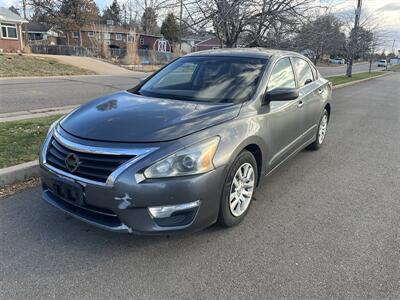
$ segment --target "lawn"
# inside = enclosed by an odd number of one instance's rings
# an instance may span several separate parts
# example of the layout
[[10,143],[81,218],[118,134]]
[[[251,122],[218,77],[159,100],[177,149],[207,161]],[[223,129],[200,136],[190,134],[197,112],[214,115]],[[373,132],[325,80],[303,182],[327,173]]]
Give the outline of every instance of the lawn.
[[69,65],[63,64],[52,58],[37,56],[20,55],[0,54],[0,77],[30,76],[49,76],[72,75],[85,75],[94,74],[93,72],[88,70]]
[[351,76],[353,77],[347,77],[346,75],[342,75],[338,76],[327,77],[327,79],[331,81],[334,86],[337,85],[346,83],[358,80],[374,77],[384,74],[384,72],[370,72],[372,73],[366,72],[362,72],[364,73],[355,73]]
[[44,139],[50,125],[61,116],[59,115],[47,117],[31,119],[27,120],[6,122],[0,122],[0,168],[2,168],[34,160],[38,158],[40,146]]
[[389,68],[390,71],[400,72],[400,64],[396,64],[398,65],[394,65]]

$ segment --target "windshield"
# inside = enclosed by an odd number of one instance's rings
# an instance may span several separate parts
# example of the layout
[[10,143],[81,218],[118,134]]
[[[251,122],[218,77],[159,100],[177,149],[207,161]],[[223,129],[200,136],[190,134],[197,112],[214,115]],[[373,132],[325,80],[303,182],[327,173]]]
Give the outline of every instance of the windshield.
[[267,63],[267,59],[259,58],[235,57],[205,56],[191,56],[181,58],[172,63],[158,73],[135,92],[145,96],[182,100],[186,100],[210,102],[229,102],[238,103],[250,99],[255,93],[264,69]]

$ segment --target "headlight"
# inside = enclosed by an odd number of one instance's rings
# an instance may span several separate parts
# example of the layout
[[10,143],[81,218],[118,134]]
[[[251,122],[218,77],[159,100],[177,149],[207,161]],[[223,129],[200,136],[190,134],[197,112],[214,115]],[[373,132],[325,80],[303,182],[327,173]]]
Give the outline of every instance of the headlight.
[[215,168],[214,167],[212,160],[217,149],[220,138],[218,136],[213,138],[209,139],[181,150],[170,156],[159,161],[145,170],[144,175],[147,178],[158,178],[182,176],[205,173]]

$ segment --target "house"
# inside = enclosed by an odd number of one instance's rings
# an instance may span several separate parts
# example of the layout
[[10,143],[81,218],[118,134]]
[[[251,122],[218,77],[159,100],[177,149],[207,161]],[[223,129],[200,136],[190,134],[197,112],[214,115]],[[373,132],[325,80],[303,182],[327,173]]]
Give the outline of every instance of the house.
[[221,45],[222,44],[220,39],[215,36],[214,34],[206,32],[201,32],[203,33],[187,36],[182,39],[183,43],[182,44],[182,50],[187,53],[189,52],[193,52],[205,50],[216,49],[222,48]]
[[194,45],[193,49],[192,51],[194,52],[206,50],[216,49],[223,48],[223,46],[220,39],[217,37],[211,37]]
[[27,40],[32,43],[45,43],[49,45],[56,45],[57,43],[57,39],[59,36],[58,32],[54,30],[53,29],[50,25],[43,23],[31,21],[26,25],[26,29],[23,33],[27,36]]
[[0,6],[0,24],[1,28],[0,47],[0,51],[9,52],[14,52],[21,51],[24,45],[23,42],[21,25],[29,22],[23,18],[12,12],[8,9]]
[[[67,33],[69,45],[88,47],[94,47],[103,42],[113,49],[125,49],[126,47],[127,41],[132,41],[134,32],[128,29],[115,25],[92,24],[84,26],[80,31],[72,31]],[[172,50],[170,45],[167,41],[164,45],[162,36],[140,33],[135,33],[138,35],[137,39],[138,49],[163,51],[169,52]]]

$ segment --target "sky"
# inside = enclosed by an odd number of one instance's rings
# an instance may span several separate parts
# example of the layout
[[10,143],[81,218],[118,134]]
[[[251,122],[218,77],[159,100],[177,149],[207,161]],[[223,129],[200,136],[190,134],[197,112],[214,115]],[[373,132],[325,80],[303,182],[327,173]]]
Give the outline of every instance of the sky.
[[[400,49],[400,0],[362,0],[362,15],[372,16],[373,21],[385,35],[385,41],[383,48],[388,51],[392,50],[393,41],[395,40],[395,49]],[[357,0],[314,0],[318,3],[330,6],[333,13],[338,14],[353,14],[357,4]],[[22,0],[0,0],[0,6],[7,7],[13,5],[18,8],[22,6]],[[101,10],[106,6],[111,4],[113,0],[94,0]],[[121,4],[127,1],[125,0],[118,0]]]
[[[393,43],[394,41],[394,49],[400,50],[400,0],[362,0],[362,19],[368,18],[372,24],[381,34],[383,41],[382,48],[388,51],[392,51]],[[333,13],[338,14],[350,14],[354,15],[354,11],[357,5],[357,0],[319,0],[323,5],[326,4],[330,6]]]

